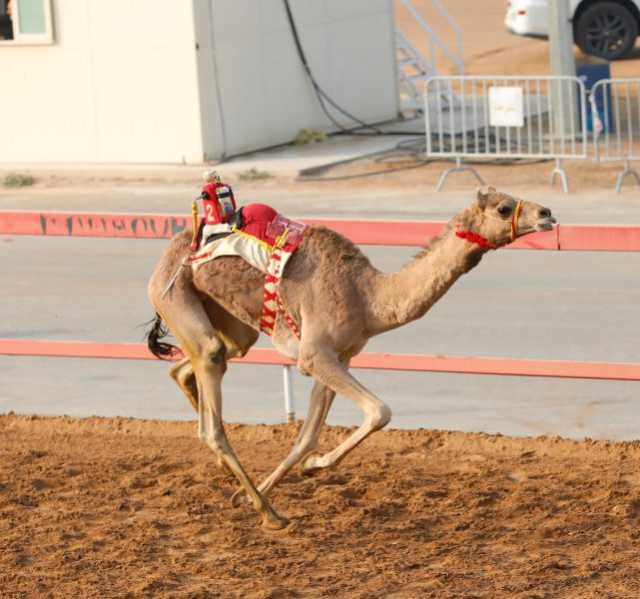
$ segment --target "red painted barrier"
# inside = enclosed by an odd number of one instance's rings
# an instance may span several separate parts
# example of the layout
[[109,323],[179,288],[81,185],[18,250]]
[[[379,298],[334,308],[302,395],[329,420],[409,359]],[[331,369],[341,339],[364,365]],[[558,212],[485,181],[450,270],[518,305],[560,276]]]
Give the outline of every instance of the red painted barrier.
[[[188,215],[155,214],[125,214],[39,211],[0,211],[0,235],[30,235],[168,239],[191,224]],[[508,248],[519,249],[614,251],[640,251],[640,226],[598,225],[560,225],[553,231],[528,235],[511,244]],[[359,245],[424,246],[429,239],[441,231],[445,222],[406,221],[345,220],[311,218],[301,220],[306,223],[327,226],[346,236]]]
[[[352,362],[353,368],[410,371],[541,377],[640,381],[640,364],[622,363],[514,359],[506,358],[374,353],[368,352],[358,355]],[[156,360],[144,344],[104,343],[69,341],[43,341],[0,339],[0,355],[64,357],[71,358],[98,358]],[[247,364],[285,365],[294,363],[272,349],[253,348],[244,358],[232,361]]]
[[7,235],[69,236],[164,239],[171,238],[190,224],[191,220],[187,215],[152,214],[121,214],[84,212],[42,211],[0,211],[0,234]]
[[613,226],[585,225],[558,226],[560,249],[570,249],[576,251],[621,251],[636,252],[640,251],[640,227],[619,225]]

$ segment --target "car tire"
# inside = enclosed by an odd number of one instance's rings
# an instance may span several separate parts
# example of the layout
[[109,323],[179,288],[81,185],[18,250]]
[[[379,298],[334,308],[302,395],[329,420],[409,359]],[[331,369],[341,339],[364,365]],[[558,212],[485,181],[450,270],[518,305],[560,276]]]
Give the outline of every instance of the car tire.
[[634,15],[626,8],[619,3],[610,2],[598,2],[592,5],[579,15],[577,21],[574,25],[575,41],[583,53],[600,57],[609,60],[616,60],[629,54],[634,47],[638,33],[638,23]]

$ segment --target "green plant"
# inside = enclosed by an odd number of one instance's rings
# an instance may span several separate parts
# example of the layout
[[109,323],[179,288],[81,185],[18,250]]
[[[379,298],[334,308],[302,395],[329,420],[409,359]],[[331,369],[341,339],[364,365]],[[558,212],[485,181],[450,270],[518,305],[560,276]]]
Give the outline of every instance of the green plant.
[[36,180],[32,175],[21,173],[8,173],[4,178],[2,182],[4,187],[11,188],[15,188],[26,187],[30,186],[34,184]]
[[313,129],[307,128],[301,128],[298,132],[293,142],[297,145],[305,145],[307,144],[325,141],[327,139],[327,135],[324,133]]
[[273,175],[266,171],[260,171],[254,167],[252,168],[238,173],[238,178],[242,181],[253,181],[269,179],[273,177]]

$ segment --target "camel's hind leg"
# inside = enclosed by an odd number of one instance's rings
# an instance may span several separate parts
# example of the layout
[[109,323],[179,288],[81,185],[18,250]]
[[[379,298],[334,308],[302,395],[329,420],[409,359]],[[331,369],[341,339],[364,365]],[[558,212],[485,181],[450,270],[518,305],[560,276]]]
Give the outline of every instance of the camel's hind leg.
[[[184,358],[171,367],[169,373],[171,377],[186,396],[196,413],[199,413],[198,391],[195,374],[189,358]],[[217,466],[227,475],[232,476],[233,474],[219,455],[216,455]]]
[[[237,356],[244,356],[257,339],[258,333],[237,319],[212,300],[205,300],[204,307],[211,323],[215,328],[217,336],[221,338],[227,350],[227,358]],[[168,373],[188,399],[195,412],[199,414],[198,387],[193,367],[189,358],[185,357],[172,366]],[[221,457],[217,454],[217,463],[219,468],[228,475],[234,475]]]
[[185,290],[184,295],[179,300],[174,296],[170,304],[156,306],[191,363],[197,384],[197,395],[201,426],[199,431],[200,435],[229,468],[244,489],[256,510],[261,514],[264,527],[277,529],[286,526],[287,522],[276,513],[268,502],[258,491],[237,458],[227,438],[222,419],[222,399],[221,382],[227,366],[227,348],[216,331],[198,296]]
[[185,357],[171,367],[169,373],[172,378],[185,395],[191,404],[195,412],[198,413],[198,396],[197,385],[194,372],[189,358]]
[[[259,335],[256,331],[239,320],[228,312],[213,300],[205,299],[203,305],[211,324],[214,328],[218,337],[222,340],[227,350],[227,359],[239,356],[244,356],[256,341]],[[194,371],[189,358],[185,357],[170,368],[169,374],[188,399],[195,411],[198,412],[198,394]]]
[[209,445],[219,454],[241,484],[251,501],[255,509],[261,513],[264,527],[277,529],[282,528],[288,524],[286,520],[277,515],[269,503],[255,487],[235,455],[227,439],[221,415],[221,404],[222,400],[221,387],[222,377],[226,368],[226,361],[224,357],[225,349],[219,341],[211,339],[204,353],[203,359],[195,367],[198,384],[199,394],[201,398],[202,424],[201,434]]

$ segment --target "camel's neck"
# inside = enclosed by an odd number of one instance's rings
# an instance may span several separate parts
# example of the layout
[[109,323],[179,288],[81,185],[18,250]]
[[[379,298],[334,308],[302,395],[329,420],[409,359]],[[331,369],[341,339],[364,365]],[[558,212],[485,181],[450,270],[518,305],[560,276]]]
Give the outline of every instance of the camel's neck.
[[379,274],[375,277],[370,305],[372,319],[375,324],[371,333],[375,335],[396,328],[421,317],[443,296],[459,277],[477,265],[487,250],[476,244],[456,236],[452,227],[434,242],[432,248],[418,256],[398,272],[393,274]]

